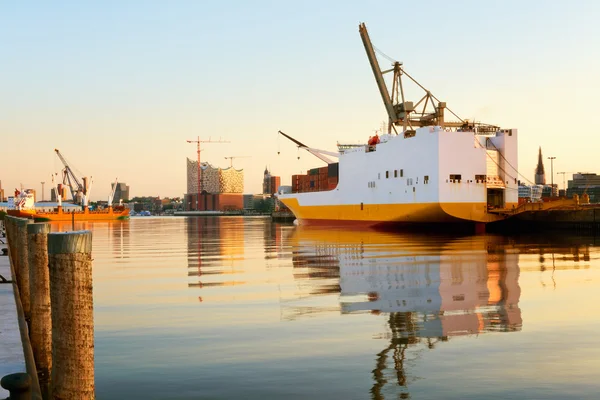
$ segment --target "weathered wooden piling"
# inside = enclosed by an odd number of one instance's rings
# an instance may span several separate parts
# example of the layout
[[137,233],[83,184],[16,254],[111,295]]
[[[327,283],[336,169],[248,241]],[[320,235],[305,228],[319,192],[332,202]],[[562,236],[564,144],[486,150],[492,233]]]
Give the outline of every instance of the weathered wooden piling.
[[[19,329],[22,342],[24,360],[27,373],[20,373],[8,375],[2,378],[1,383],[2,387],[10,391],[11,398],[20,399],[28,399],[42,400],[33,354],[29,338],[29,328],[25,316],[23,302],[24,296],[20,293],[20,288],[23,283],[22,263],[24,258],[28,258],[26,250],[23,257],[23,245],[20,241],[27,240],[26,233],[24,238],[20,235],[20,231],[27,231],[19,226],[26,227],[31,221],[25,219],[6,216],[5,219],[5,225],[7,232],[7,242],[9,250],[13,289]],[[29,274],[28,270],[26,275],[27,289],[27,300],[29,300]]]
[[16,254],[16,258],[18,258],[18,268],[16,272],[17,276],[17,282],[23,308],[24,315],[26,320],[30,320],[30,290],[29,273],[27,233],[27,225],[33,222],[33,221],[29,219],[19,218],[15,220],[16,234],[15,233]]
[[92,264],[91,254],[92,246],[92,235],[89,230],[63,233],[48,233],[48,247],[51,309],[52,317],[52,344],[53,362],[51,374],[52,399],[95,399],[94,376],[94,342]]
[[48,242],[47,237],[50,230],[49,223],[34,223],[27,225],[28,256],[31,308],[30,339],[41,389],[47,399],[52,361],[52,333],[48,259]]
[[[11,266],[11,270],[16,274],[16,267],[15,250],[14,241],[15,243],[14,234],[14,223],[15,217],[6,216],[4,220],[6,233],[7,245],[9,256],[9,261]],[[16,276],[13,276],[13,279],[16,279]]]

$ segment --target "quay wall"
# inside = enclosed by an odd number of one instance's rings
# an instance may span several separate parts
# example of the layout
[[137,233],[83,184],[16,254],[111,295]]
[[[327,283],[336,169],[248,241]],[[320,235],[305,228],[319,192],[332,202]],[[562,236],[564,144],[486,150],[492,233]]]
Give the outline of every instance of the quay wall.
[[513,230],[534,231],[557,230],[561,230],[584,233],[600,233],[600,208],[583,208],[579,209],[557,209],[528,211],[520,213],[503,221],[490,225],[491,231]]

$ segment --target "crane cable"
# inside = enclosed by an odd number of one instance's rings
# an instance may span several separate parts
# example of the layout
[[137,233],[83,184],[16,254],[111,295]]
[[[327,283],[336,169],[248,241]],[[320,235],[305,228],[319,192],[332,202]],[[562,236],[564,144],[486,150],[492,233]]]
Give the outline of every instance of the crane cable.
[[[487,151],[487,147],[483,146],[477,139],[476,142],[482,149],[486,151],[486,156],[492,160],[492,161],[498,168],[498,169],[502,171],[505,175],[514,180],[516,180],[516,178],[515,177],[511,175],[498,164]],[[486,141],[487,143],[487,139],[486,137]],[[498,153],[500,153],[499,150]]]
[[[513,166],[497,148],[490,140],[491,144],[505,162],[517,173],[517,177],[519,176],[532,185],[536,184],[530,180],[518,171],[518,169]],[[389,56],[382,51],[378,48],[372,44],[373,49],[380,55],[389,61],[393,63],[399,62],[397,60]],[[439,100],[432,93],[428,91],[422,86],[413,78],[401,68],[402,72],[423,89],[430,93],[432,98],[433,98],[439,102]],[[513,177],[499,165],[496,161],[492,159],[490,155],[486,151],[486,155],[497,165],[500,170],[513,179],[516,179]],[[448,108],[446,108],[447,110],[460,120],[462,121],[464,120]],[[487,150],[487,148],[485,148],[477,141],[478,145],[483,148]]]
[[[400,67],[401,71],[405,75],[416,84],[423,90],[428,93],[434,99],[439,103],[440,101],[436,96],[424,87],[410,75],[403,69],[405,68]],[[371,44],[376,53],[377,53],[388,60],[394,64],[399,61],[389,56],[372,44]],[[450,109],[449,107],[444,108],[462,122],[465,121]],[[402,65],[402,63],[399,64]]]
[[[490,159],[498,168],[501,171],[507,176],[511,179],[516,180],[518,179],[511,175],[494,160],[487,152],[487,148],[482,145],[477,139],[476,142],[482,149],[486,150],[486,156],[490,158]],[[515,190],[519,190],[518,189],[510,188],[506,188],[505,186],[505,189]],[[496,147],[496,149],[501,156],[501,153]]]
[[505,157],[498,149],[493,143],[494,142],[489,141],[489,142],[496,150],[502,159],[516,172],[518,176],[520,176],[525,180],[532,185],[535,185],[535,183],[530,180],[520,173]]

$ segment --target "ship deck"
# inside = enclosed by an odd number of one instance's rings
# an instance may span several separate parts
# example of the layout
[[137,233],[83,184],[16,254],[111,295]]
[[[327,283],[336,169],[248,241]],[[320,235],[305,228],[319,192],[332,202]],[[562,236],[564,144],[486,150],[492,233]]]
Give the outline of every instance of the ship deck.
[[596,206],[590,205],[580,205],[575,199],[565,199],[559,198],[557,199],[543,202],[525,203],[518,206],[518,207],[507,209],[502,208],[498,209],[489,209],[487,213],[509,217],[528,212],[533,212],[555,210],[569,210],[588,209]]

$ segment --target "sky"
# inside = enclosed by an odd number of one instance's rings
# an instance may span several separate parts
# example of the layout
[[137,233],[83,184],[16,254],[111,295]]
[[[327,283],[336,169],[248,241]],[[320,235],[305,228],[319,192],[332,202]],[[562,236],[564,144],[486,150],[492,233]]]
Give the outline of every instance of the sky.
[[[57,148],[81,176],[93,176],[92,200],[106,199],[115,178],[130,185],[130,196],[182,197],[186,190],[186,157],[196,159],[196,146],[186,140],[222,140],[230,143],[203,143],[201,159],[216,166],[229,167],[229,156],[246,156],[232,161],[234,167],[245,169],[245,193],[260,193],[265,165],[287,185],[293,175],[324,164],[277,134],[279,129],[309,145],[335,151],[337,142],[364,143],[387,117],[358,32],[358,23],[366,22],[373,44],[389,56],[403,62],[405,69],[459,116],[519,130],[519,173],[533,181],[538,149],[541,145],[550,182],[550,156],[554,157],[555,182],[562,188],[562,172],[600,172],[594,101],[600,85],[600,1],[438,1],[418,2],[384,1],[151,1],[4,1],[0,2],[0,179],[7,194],[20,185],[40,191],[43,180],[48,198],[51,176],[63,167],[53,149]],[[380,58],[382,69],[389,62]]]

